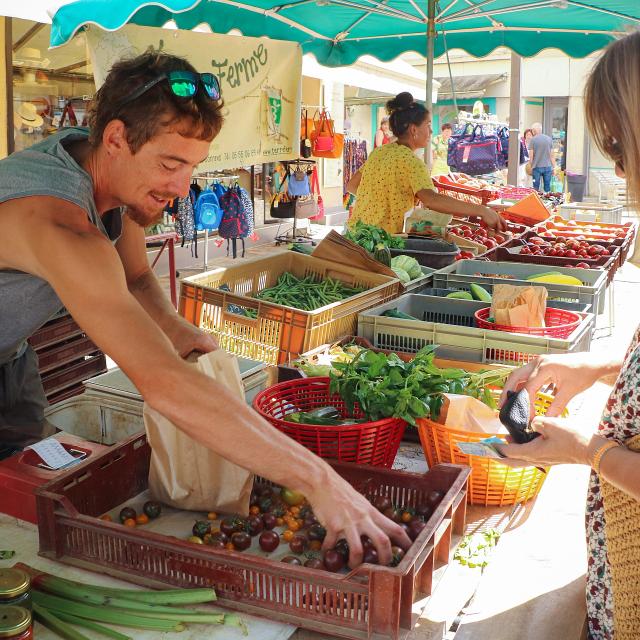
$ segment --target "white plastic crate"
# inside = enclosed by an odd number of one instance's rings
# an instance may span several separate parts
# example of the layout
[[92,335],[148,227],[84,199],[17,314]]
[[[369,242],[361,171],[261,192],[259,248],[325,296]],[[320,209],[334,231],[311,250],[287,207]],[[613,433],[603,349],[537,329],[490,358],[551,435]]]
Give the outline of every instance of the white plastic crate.
[[[544,337],[476,328],[474,314],[479,309],[487,307],[488,303],[412,294],[407,294],[398,299],[359,314],[358,321],[358,335],[368,340],[377,348],[406,353],[415,353],[425,346],[435,344],[439,347],[436,353],[439,358],[486,363],[525,364],[538,355],[552,353],[569,353],[589,350],[595,324],[594,314],[581,314],[583,320],[573,333],[566,339]],[[410,320],[382,316],[383,311],[394,308],[420,319]]]
[[574,220],[584,222],[593,222],[609,224],[621,224],[622,220],[623,208],[621,204],[596,203],[582,202],[573,202],[575,203],[564,204],[560,206],[559,212],[562,217],[567,220]]

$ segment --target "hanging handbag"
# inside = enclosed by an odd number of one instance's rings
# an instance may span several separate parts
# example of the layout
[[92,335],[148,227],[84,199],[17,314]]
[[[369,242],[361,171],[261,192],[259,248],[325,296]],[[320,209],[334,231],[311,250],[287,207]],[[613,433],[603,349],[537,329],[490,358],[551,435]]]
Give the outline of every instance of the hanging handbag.
[[320,193],[318,172],[316,166],[314,166],[311,179],[311,192],[316,199],[318,213],[311,219],[315,220],[323,218],[325,213],[324,210],[324,205],[322,197]]
[[[304,158],[310,158],[312,154],[312,145],[311,140],[309,134],[309,121],[308,114],[306,109],[302,110],[301,129],[301,133],[304,131],[300,141],[300,156]],[[313,120],[311,120],[311,124],[313,124]]]
[[334,147],[334,131],[333,122],[325,108],[319,114],[317,120],[314,114],[314,130],[311,135],[312,149],[313,155],[317,155],[317,152],[321,152],[332,151]]
[[477,125],[470,136],[463,136],[455,142],[453,153],[454,167],[456,171],[465,173],[469,175],[482,175],[492,173],[498,170],[498,151],[499,145],[497,136],[493,134],[484,134],[481,126]]
[[295,219],[304,219],[311,218],[317,215],[318,211],[317,203],[312,195],[301,197],[295,197]]
[[288,182],[288,194],[293,197],[306,196],[311,193],[311,189],[307,172],[301,169],[297,169],[290,176]]
[[286,164],[286,170],[285,175],[277,191],[272,198],[270,206],[270,213],[271,217],[279,219],[289,219],[295,217],[295,199],[291,198],[285,190],[284,192],[284,186],[288,181],[290,177],[289,167]]

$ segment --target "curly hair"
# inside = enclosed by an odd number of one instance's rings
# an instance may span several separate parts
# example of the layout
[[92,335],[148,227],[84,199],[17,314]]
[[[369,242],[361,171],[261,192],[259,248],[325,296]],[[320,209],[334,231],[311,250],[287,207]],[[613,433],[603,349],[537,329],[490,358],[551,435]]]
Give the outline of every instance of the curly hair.
[[134,58],[120,60],[113,65],[104,83],[96,93],[89,107],[88,120],[90,129],[89,142],[95,148],[101,144],[105,128],[110,121],[118,119],[125,123],[127,141],[133,154],[164,128],[173,125],[183,136],[212,141],[220,131],[223,121],[222,111],[223,105],[222,100],[214,101],[208,98],[201,88],[191,100],[180,98],[174,95],[167,82],[160,82],[131,102],[122,104],[132,93],[161,74],[171,71],[189,71],[197,73],[194,67],[186,60],[177,56],[155,52],[147,52]]

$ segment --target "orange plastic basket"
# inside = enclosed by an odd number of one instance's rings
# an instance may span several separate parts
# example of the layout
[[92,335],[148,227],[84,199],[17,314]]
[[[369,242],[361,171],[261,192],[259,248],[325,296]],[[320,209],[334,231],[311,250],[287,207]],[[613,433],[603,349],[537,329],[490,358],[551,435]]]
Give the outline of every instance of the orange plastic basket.
[[[419,419],[417,422],[420,439],[429,467],[439,463],[448,462],[470,466],[472,471],[469,481],[468,502],[475,505],[494,506],[503,506],[526,502],[538,494],[547,475],[534,467],[511,468],[494,459],[463,454],[455,444],[459,442],[477,442],[493,436],[504,438],[504,434],[493,434],[456,430],[427,419]],[[545,394],[539,394],[536,398],[536,415],[544,415],[553,400],[552,396]]]

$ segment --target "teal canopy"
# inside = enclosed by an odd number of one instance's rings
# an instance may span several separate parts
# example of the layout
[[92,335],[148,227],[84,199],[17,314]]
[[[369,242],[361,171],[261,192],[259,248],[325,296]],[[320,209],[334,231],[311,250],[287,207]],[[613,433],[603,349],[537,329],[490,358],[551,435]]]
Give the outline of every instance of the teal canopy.
[[[365,53],[387,62],[410,50],[427,56],[427,0],[294,0],[284,3],[280,0],[163,0],[155,2],[136,0],[77,0],[61,7],[54,16],[51,32],[51,46],[64,45],[83,27],[92,23],[112,32],[129,23],[147,26],[161,26],[172,20],[182,29],[191,29],[205,22],[216,34],[238,29],[247,36],[272,38],[299,42],[304,52],[313,54],[321,64],[329,66],[350,65]],[[505,46],[523,56],[532,56],[547,48],[556,48],[573,57],[582,57],[605,46],[613,39],[640,25],[640,0],[438,0],[435,13],[435,56],[440,56],[447,49],[459,48],[476,57],[486,56],[497,47]]]

